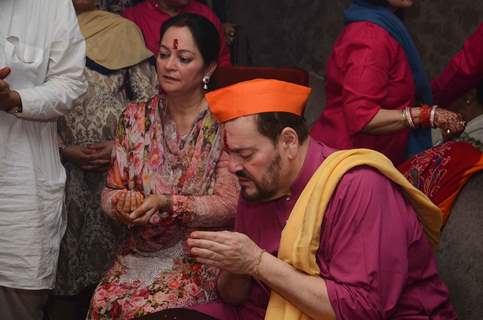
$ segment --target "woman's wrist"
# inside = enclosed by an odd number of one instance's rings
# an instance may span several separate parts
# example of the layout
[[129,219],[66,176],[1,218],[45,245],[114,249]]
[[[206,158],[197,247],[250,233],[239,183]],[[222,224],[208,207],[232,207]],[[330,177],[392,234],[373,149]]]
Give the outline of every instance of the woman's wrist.
[[411,108],[410,107],[406,107],[402,110],[402,114],[403,120],[406,126],[412,129],[419,128],[429,128],[434,127],[436,108],[436,106],[431,107],[428,105],[424,104],[419,107],[415,107]]
[[173,206],[173,204],[172,195],[168,195],[164,194],[166,195],[160,195],[158,196],[159,204],[158,202],[159,210],[161,211],[172,212]]
[[168,195],[166,196],[167,202],[167,208],[169,212],[172,212],[173,210],[173,197],[172,195]]

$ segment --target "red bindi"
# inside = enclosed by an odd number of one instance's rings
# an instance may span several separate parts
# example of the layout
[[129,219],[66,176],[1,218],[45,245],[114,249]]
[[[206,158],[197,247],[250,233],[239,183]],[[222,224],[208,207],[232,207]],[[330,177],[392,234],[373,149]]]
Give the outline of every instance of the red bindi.
[[173,49],[176,50],[178,49],[178,39],[174,39],[173,42]]

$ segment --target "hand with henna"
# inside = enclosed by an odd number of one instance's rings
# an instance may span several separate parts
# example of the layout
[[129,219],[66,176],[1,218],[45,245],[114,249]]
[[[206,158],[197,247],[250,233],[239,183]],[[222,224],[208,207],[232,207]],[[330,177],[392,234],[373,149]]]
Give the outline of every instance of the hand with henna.
[[441,130],[443,137],[445,141],[458,136],[464,131],[466,124],[461,114],[454,112],[448,110],[443,108],[436,108],[435,113],[434,122],[435,126]]

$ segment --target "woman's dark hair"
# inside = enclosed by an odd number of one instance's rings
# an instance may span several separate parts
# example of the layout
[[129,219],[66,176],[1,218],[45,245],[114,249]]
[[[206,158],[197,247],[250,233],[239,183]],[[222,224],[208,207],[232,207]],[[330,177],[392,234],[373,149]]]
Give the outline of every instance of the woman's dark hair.
[[259,132],[263,135],[267,137],[275,144],[277,143],[277,140],[281,133],[284,128],[289,127],[295,130],[298,136],[299,143],[302,144],[308,136],[308,128],[306,124],[305,119],[301,116],[286,112],[267,112],[258,114],[256,118],[257,128]]
[[214,25],[205,17],[191,13],[182,13],[167,20],[162,26],[160,32],[160,39],[162,39],[167,30],[172,27],[186,27],[190,30],[196,45],[202,56],[205,66],[217,61],[220,49],[220,40],[218,32]]

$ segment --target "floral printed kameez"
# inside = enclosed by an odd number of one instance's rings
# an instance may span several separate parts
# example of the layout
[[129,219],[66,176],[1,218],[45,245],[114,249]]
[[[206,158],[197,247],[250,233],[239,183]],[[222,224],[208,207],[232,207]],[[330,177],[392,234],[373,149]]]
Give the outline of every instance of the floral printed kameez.
[[111,214],[112,197],[128,188],[142,191],[146,197],[152,194],[172,195],[173,208],[168,212],[162,212],[152,217],[148,225],[132,227],[118,257],[97,288],[92,300],[88,319],[129,319],[168,308],[189,306],[216,300],[216,280],[219,270],[198,263],[189,255],[185,242],[190,232],[196,229],[217,229],[230,228],[233,222],[238,194],[237,178],[229,172],[226,163],[227,154],[223,150],[222,127],[212,116],[204,101],[190,131],[184,135],[179,135],[174,121],[167,110],[164,97],[155,96],[150,102],[130,105],[121,116],[116,137],[115,158],[107,179],[107,185],[102,197],[102,205],[107,214]]

